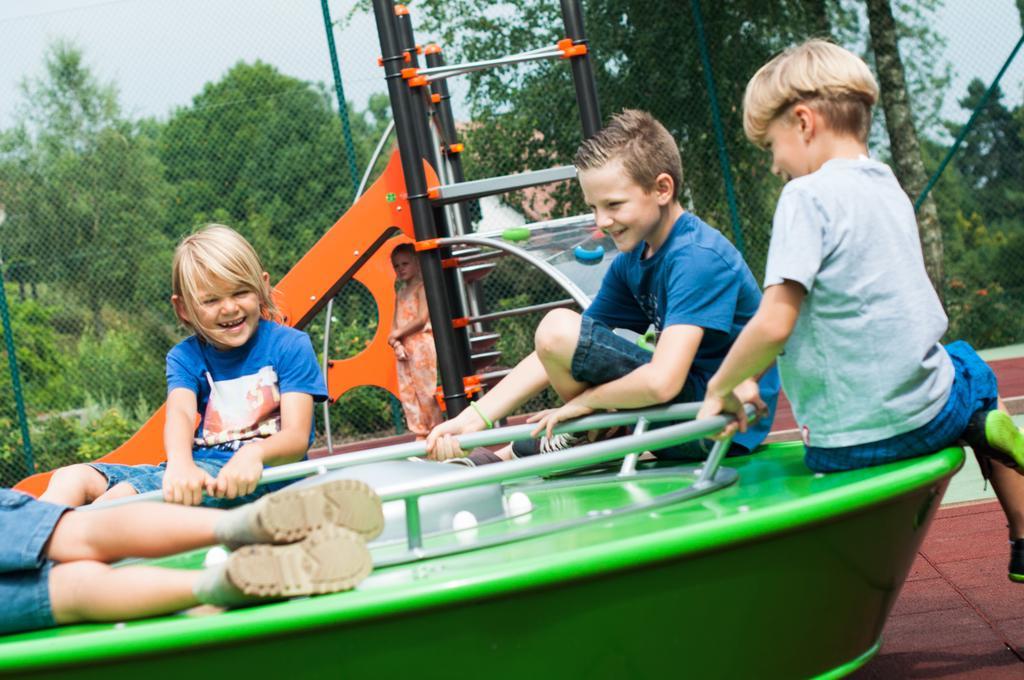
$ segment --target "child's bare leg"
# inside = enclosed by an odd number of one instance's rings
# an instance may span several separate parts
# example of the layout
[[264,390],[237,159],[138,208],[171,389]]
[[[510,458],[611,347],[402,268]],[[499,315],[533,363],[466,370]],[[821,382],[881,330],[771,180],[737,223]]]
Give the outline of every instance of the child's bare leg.
[[45,492],[40,496],[40,500],[61,505],[76,507],[90,503],[105,493],[107,489],[107,478],[95,468],[85,464],[76,464],[55,470]]
[[1010,540],[1024,538],[1024,475],[1016,469],[1008,467],[996,460],[992,460],[990,480],[1000,504],[1007,518],[1009,531]]
[[121,482],[107,490],[94,500],[95,503],[102,503],[120,498],[137,495],[137,491],[128,482]]
[[224,511],[208,508],[198,508],[156,503],[139,503],[134,505],[91,511],[65,513],[57,524],[46,549],[46,555],[57,562],[69,562],[77,560],[113,561],[127,557],[159,557],[218,543],[214,533],[215,523]]
[[581,326],[581,315],[571,310],[563,309],[555,309],[546,314],[535,332],[535,346],[538,357],[543,365],[552,386],[563,401],[568,401],[587,389],[588,384],[577,381],[572,377],[571,370],[572,358],[578,344]]
[[192,586],[203,572],[199,571],[136,566],[115,569],[106,564],[90,560],[54,565],[50,572],[49,587],[52,610],[57,623],[64,624],[82,621],[113,621],[138,618],[175,612],[199,604]]

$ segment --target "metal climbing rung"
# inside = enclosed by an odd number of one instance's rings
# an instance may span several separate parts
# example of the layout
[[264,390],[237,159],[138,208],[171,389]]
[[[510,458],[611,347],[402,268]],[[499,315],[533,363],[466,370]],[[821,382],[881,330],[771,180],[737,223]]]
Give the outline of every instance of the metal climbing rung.
[[496,265],[492,262],[486,262],[460,268],[465,283],[472,283],[482,279],[494,269]]
[[472,249],[472,251],[468,250],[463,254],[453,252],[453,256],[458,258],[460,266],[484,262],[489,262],[501,258],[507,254],[505,251],[499,250],[480,251],[479,249]]
[[511,175],[490,178],[434,187],[429,190],[429,195],[435,204],[441,205],[493,195],[502,194],[534,186],[552,183],[576,178],[576,167],[568,165],[537,171],[532,171]]
[[480,371],[493,365],[499,360],[502,354],[499,350],[491,350],[476,353],[471,355],[472,366],[474,371]]
[[477,376],[480,380],[482,384],[489,387],[494,385],[511,372],[512,369],[502,369],[498,370],[481,373]]
[[554,309],[574,306],[578,303],[571,299],[563,299],[563,300],[511,309],[477,316],[468,318],[470,323],[487,322],[509,317],[547,311]]
[[494,347],[500,338],[500,334],[496,333],[484,333],[482,334],[474,335],[470,337],[470,342],[471,346],[474,351],[483,351]]

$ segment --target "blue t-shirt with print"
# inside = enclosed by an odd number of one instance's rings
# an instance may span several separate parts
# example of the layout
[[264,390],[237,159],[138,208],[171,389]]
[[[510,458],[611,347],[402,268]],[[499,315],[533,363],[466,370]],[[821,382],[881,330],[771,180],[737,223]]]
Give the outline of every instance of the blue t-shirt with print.
[[[702,399],[704,386],[720,366],[739,333],[756,312],[761,300],[761,293],[753,276],[737,249],[719,232],[691,213],[685,211],[674,224],[667,239],[651,257],[643,258],[645,246],[641,244],[629,252],[620,253],[612,262],[593,301],[584,314],[613,328],[626,328],[643,334],[652,323],[658,332],[672,325],[694,325],[705,330],[690,370],[700,388]],[[770,429],[779,390],[778,371],[773,366],[759,381],[762,397],[770,409],[770,415],[748,431],[737,435],[735,441],[751,449],[761,442]]]
[[[299,392],[312,395],[316,402],[327,399],[327,389],[308,335],[304,332],[267,320],[260,320],[256,332],[243,346],[224,351],[215,348],[194,335],[170,349],[166,362],[168,392],[183,387],[196,393],[198,410],[201,418],[193,443],[193,455],[197,458],[228,459],[249,440],[267,437],[279,431],[281,425],[280,406],[282,393]],[[314,432],[311,424],[309,443],[313,441]]]

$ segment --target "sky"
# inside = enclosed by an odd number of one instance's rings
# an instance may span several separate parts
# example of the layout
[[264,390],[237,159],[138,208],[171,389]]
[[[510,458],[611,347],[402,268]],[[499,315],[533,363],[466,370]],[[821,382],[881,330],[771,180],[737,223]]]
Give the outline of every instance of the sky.
[[[46,46],[58,38],[70,39],[84,49],[86,62],[103,81],[117,83],[123,108],[132,116],[153,116],[165,119],[176,107],[188,105],[205,83],[219,79],[235,62],[260,59],[299,79],[324,82],[334,91],[321,6],[317,0],[251,0],[247,2],[215,0],[0,0],[0,129],[10,125],[20,98],[19,83],[26,77],[40,76]],[[988,82],[994,77],[1021,35],[1021,22],[1013,0],[949,0],[936,18],[936,29],[949,39],[945,57],[952,62],[956,75],[952,96],[947,96],[943,111],[948,118],[964,121],[969,113],[961,111],[955,101],[973,76]],[[335,31],[346,97],[362,108],[371,93],[385,90],[381,70],[375,63],[380,51],[372,15],[363,12]],[[1001,82],[1009,103],[1019,103],[1024,95],[1024,49]],[[354,0],[329,0],[333,20],[343,19],[354,4]],[[456,115],[465,108],[456,104]]]

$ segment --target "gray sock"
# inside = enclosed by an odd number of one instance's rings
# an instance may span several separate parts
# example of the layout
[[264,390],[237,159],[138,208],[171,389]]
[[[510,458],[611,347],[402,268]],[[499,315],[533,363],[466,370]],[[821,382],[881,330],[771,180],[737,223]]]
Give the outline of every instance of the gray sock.
[[193,593],[201,603],[222,607],[233,607],[251,603],[262,598],[247,595],[231,582],[227,570],[227,561],[204,570],[193,586]]
[[260,499],[253,503],[248,504],[226,511],[215,523],[214,532],[218,541],[231,548],[258,543],[270,543],[274,542],[271,534],[261,526],[259,519],[259,509],[266,500]]

